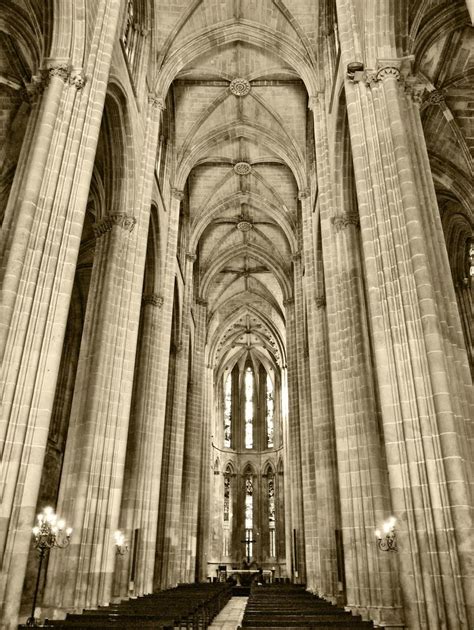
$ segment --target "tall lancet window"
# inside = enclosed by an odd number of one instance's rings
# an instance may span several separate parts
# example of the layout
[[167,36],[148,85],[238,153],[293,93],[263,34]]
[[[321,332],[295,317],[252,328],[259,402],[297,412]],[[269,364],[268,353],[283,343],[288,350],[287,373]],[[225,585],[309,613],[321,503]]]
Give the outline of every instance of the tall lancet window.
[[125,50],[130,63],[133,64],[136,46],[137,30],[137,18],[135,10],[135,0],[128,0],[126,6],[125,24],[122,39]]
[[253,448],[253,432],[254,410],[254,377],[252,367],[247,367],[245,373],[245,448],[249,449]]
[[231,448],[232,424],[232,375],[230,372],[225,379],[224,390],[224,447]]
[[230,555],[230,532],[231,510],[231,471],[230,466],[227,466],[224,476],[224,494],[223,517],[224,524],[223,551],[224,556]]
[[272,558],[276,556],[275,527],[276,520],[275,517],[275,478],[273,472],[269,470],[268,477],[268,514],[269,536],[269,554]]
[[266,437],[267,447],[270,448],[274,446],[274,401],[273,384],[270,376],[267,372],[266,385]]
[[245,479],[245,512],[244,516],[245,526],[245,538],[246,554],[248,561],[253,555],[253,484],[253,480],[251,474],[248,474]]

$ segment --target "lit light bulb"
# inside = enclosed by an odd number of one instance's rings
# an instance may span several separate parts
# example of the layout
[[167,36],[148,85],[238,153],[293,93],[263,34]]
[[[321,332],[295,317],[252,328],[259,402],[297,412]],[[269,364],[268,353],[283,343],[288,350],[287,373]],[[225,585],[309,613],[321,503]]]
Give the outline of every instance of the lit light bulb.
[[396,522],[396,518],[393,516],[391,516],[388,521],[390,523],[390,527],[393,529],[395,526]]
[[40,528],[36,526],[34,527],[33,527],[32,531],[35,536],[38,536],[40,532]]
[[389,533],[391,526],[389,522],[387,520],[383,525],[383,530],[385,534]]
[[59,520],[57,524],[59,531],[62,531],[64,529],[65,525],[65,521],[62,519],[60,520]]
[[69,526],[66,530],[66,535],[68,538],[72,535],[73,529],[70,527]]
[[380,539],[381,537],[381,533],[380,529],[376,529],[375,531],[375,535],[377,539]]

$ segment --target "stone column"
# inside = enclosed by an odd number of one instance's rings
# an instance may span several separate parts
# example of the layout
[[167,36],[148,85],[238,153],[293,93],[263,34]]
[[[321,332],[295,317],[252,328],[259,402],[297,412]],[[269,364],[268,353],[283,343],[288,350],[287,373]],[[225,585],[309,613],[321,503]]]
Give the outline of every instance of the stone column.
[[[472,424],[472,395],[468,390],[467,361],[458,332],[460,328],[454,308],[448,310],[448,303],[455,303],[454,290],[448,284],[449,272],[445,253],[436,246],[437,260],[432,259],[433,231],[439,232],[439,213],[426,194],[434,188],[428,174],[420,176],[419,170],[427,171],[426,162],[418,159],[426,153],[422,137],[414,134],[409,116],[415,115],[398,83],[407,60],[380,60],[374,73],[367,73],[360,82],[345,81],[367,279],[370,319],[379,385],[393,508],[398,521],[399,559],[407,622],[412,628],[469,628],[474,624],[474,593],[472,569],[472,498],[469,494],[469,483],[472,478]],[[343,67],[354,58],[353,25],[351,18],[352,1],[338,0]]]
[[[211,423],[212,411],[213,379],[212,380],[213,369],[207,364],[202,375],[203,383],[203,426],[201,450],[200,488],[199,503],[198,528],[198,546],[199,580],[205,580],[208,574],[207,562],[210,543],[209,535],[211,530],[209,525],[211,517],[209,508],[212,500],[210,493],[211,463]],[[233,495],[232,484],[235,478],[232,479],[231,486],[231,500],[233,500]],[[232,546],[232,528],[230,531],[230,543]],[[232,515],[231,525],[233,529],[233,517]]]
[[182,328],[179,334],[179,345],[176,352],[176,359],[175,376],[173,386],[171,412],[167,419],[169,424],[165,429],[165,451],[163,457],[163,464],[167,472],[166,486],[162,489],[160,509],[164,509],[160,559],[161,567],[159,567],[161,588],[165,588],[173,586],[182,579],[180,573],[180,536],[181,494],[182,490],[186,412],[188,391],[188,373],[191,307],[193,296],[193,267],[195,256],[190,254],[186,254],[186,263],[183,304],[181,317]]
[[3,418],[0,427],[0,438],[4,446],[0,476],[0,549],[2,568],[0,580],[1,625],[15,629],[45,450],[78,251],[105,95],[113,43],[118,19],[119,3],[98,2],[90,50],[86,56],[84,69],[69,70],[69,60],[50,59],[46,65],[48,84],[36,106],[40,110],[26,163],[17,168],[5,220],[5,241],[2,245],[2,269],[1,352],[5,368],[2,382]]
[[[319,208],[317,212],[312,213],[310,190],[300,192],[303,222],[302,232],[305,273],[306,316],[308,323],[308,335],[311,401],[312,443],[314,466],[312,473],[315,479],[314,498],[316,509],[314,518],[316,555],[314,561],[314,566],[308,569],[308,589],[332,601],[341,603],[338,590],[338,574],[335,531],[340,528],[340,512],[335,441],[335,433],[330,370],[324,277],[321,248],[319,238],[319,209],[328,197],[324,189],[325,183],[322,177],[323,166],[318,171]],[[312,225],[314,220],[318,222],[317,226]]]
[[287,455],[287,467],[289,482],[287,486],[291,500],[289,508],[289,528],[292,574],[295,583],[303,583],[305,574],[305,538],[302,487],[303,489],[300,423],[299,394],[298,383],[298,359],[297,332],[295,318],[295,298],[285,300],[287,340],[288,372],[288,424]]
[[[124,532],[130,548],[130,553],[121,558],[121,571],[119,593],[121,597],[126,597],[130,590],[135,596],[153,592],[153,580],[160,488],[164,424],[159,415],[160,401],[163,393],[157,385],[162,371],[160,346],[164,343],[161,336],[163,296],[155,294],[143,295],[141,334],[137,357],[134,392],[127,446],[127,452],[120,522],[120,527]],[[131,564],[132,560],[135,568],[134,575],[131,575]],[[134,536],[138,529],[138,537]]]
[[299,252],[293,255],[293,264],[295,303],[296,338],[297,352],[297,372],[301,457],[302,493],[304,513],[304,540],[306,573],[303,581],[310,587],[314,585],[318,562],[318,545],[316,527],[316,488],[313,431],[311,412],[311,396],[309,374],[309,365],[308,342],[306,335],[306,317],[305,300],[303,284],[303,263],[301,253]]
[[[181,580],[192,583],[196,577],[197,523],[200,488],[200,481],[201,459],[203,454],[202,441],[204,433],[203,428],[204,424],[203,403],[205,384],[203,377],[205,370],[205,359],[204,352],[206,337],[207,302],[200,299],[195,302],[193,309],[195,324],[194,344],[191,371],[191,381],[188,385],[188,399],[184,448],[185,455],[183,477],[181,516],[182,531],[181,554]],[[221,462],[223,474],[225,462]]]
[[128,329],[129,299],[133,277],[131,270],[134,248],[132,233],[136,222],[135,218],[121,212],[107,217],[95,225],[96,248],[75,387],[57,511],[74,529],[74,536],[68,549],[51,557],[48,585],[45,597],[46,604],[56,609],[80,609],[109,601],[114,559],[113,532],[117,529],[127,437],[135,348],[130,351]]

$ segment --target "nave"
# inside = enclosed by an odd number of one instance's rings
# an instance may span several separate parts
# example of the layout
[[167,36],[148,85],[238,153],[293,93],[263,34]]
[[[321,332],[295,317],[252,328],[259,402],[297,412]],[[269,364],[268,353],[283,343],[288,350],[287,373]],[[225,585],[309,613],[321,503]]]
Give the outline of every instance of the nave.
[[14,630],[27,619],[60,621],[70,614],[160,594],[181,585],[235,579],[243,589],[256,572],[266,581],[289,584],[386,630],[469,630],[474,627],[473,502],[473,419],[474,137],[472,122],[474,83],[473,1],[466,0],[0,0],[0,339],[2,416],[0,420],[0,629]]

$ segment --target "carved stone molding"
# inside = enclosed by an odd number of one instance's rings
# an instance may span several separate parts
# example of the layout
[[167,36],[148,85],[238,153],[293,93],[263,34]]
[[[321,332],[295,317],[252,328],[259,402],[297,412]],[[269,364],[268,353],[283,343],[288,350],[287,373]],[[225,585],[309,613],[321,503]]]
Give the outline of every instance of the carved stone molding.
[[444,104],[446,96],[444,91],[436,89],[431,91],[426,95],[425,102],[429,103],[430,104],[437,105]]
[[234,172],[238,175],[242,175],[242,176],[250,174],[252,169],[251,165],[247,162],[239,162],[234,165]]
[[87,80],[85,75],[82,69],[73,69],[69,77],[69,84],[75,87],[78,91],[82,89],[85,85]]
[[97,238],[110,231],[115,225],[131,233],[133,230],[137,222],[135,217],[122,213],[113,213],[115,214],[108,215],[98,222],[93,225],[94,234]]
[[71,70],[70,66],[66,63],[51,63],[42,71],[44,76],[47,83],[51,78],[56,77],[60,78],[63,82],[67,82],[71,74]]
[[191,252],[186,252],[186,259],[191,262],[193,262],[195,261],[197,257],[195,253]]
[[301,200],[308,199],[306,198],[310,197],[310,189],[308,188],[307,188],[300,190],[298,193],[298,199]]
[[154,93],[150,92],[148,95],[148,102],[152,107],[161,111],[166,110],[165,99],[161,97]]
[[292,307],[294,304],[294,297],[289,297],[283,301],[283,306],[284,304],[285,308]]
[[172,197],[180,201],[182,201],[184,198],[184,192],[178,189],[174,188],[172,188],[171,191]]
[[196,304],[204,308],[208,306],[208,301],[202,298],[199,297],[195,299],[196,303]]
[[316,308],[319,309],[324,308],[326,305],[326,299],[325,295],[321,295],[319,296],[315,296],[315,300]]
[[415,105],[419,106],[423,102],[423,98],[426,91],[426,86],[418,78],[414,76],[409,76],[405,81],[405,92]]
[[338,232],[346,228],[351,225],[356,226],[354,227],[359,227],[360,223],[358,213],[345,213],[343,214],[336,215],[331,218],[331,222],[335,228]]
[[143,304],[155,306],[155,307],[160,308],[162,307],[164,302],[164,298],[163,297],[156,294],[143,294],[142,299]]
[[250,231],[253,227],[252,223],[246,220],[242,220],[238,222],[236,226],[237,230],[241,231],[242,232],[246,232]]
[[246,96],[250,92],[251,88],[250,82],[246,79],[242,78],[236,78],[231,81],[229,88],[231,93],[238,97]]
[[313,110],[316,108],[319,102],[319,95],[312,95],[308,97],[308,109]]
[[301,260],[301,251],[295,251],[291,256],[291,258],[293,262],[297,262]]
[[382,81],[389,78],[397,80],[400,80],[401,74],[400,69],[393,65],[387,65],[379,68],[376,73],[376,81]]

